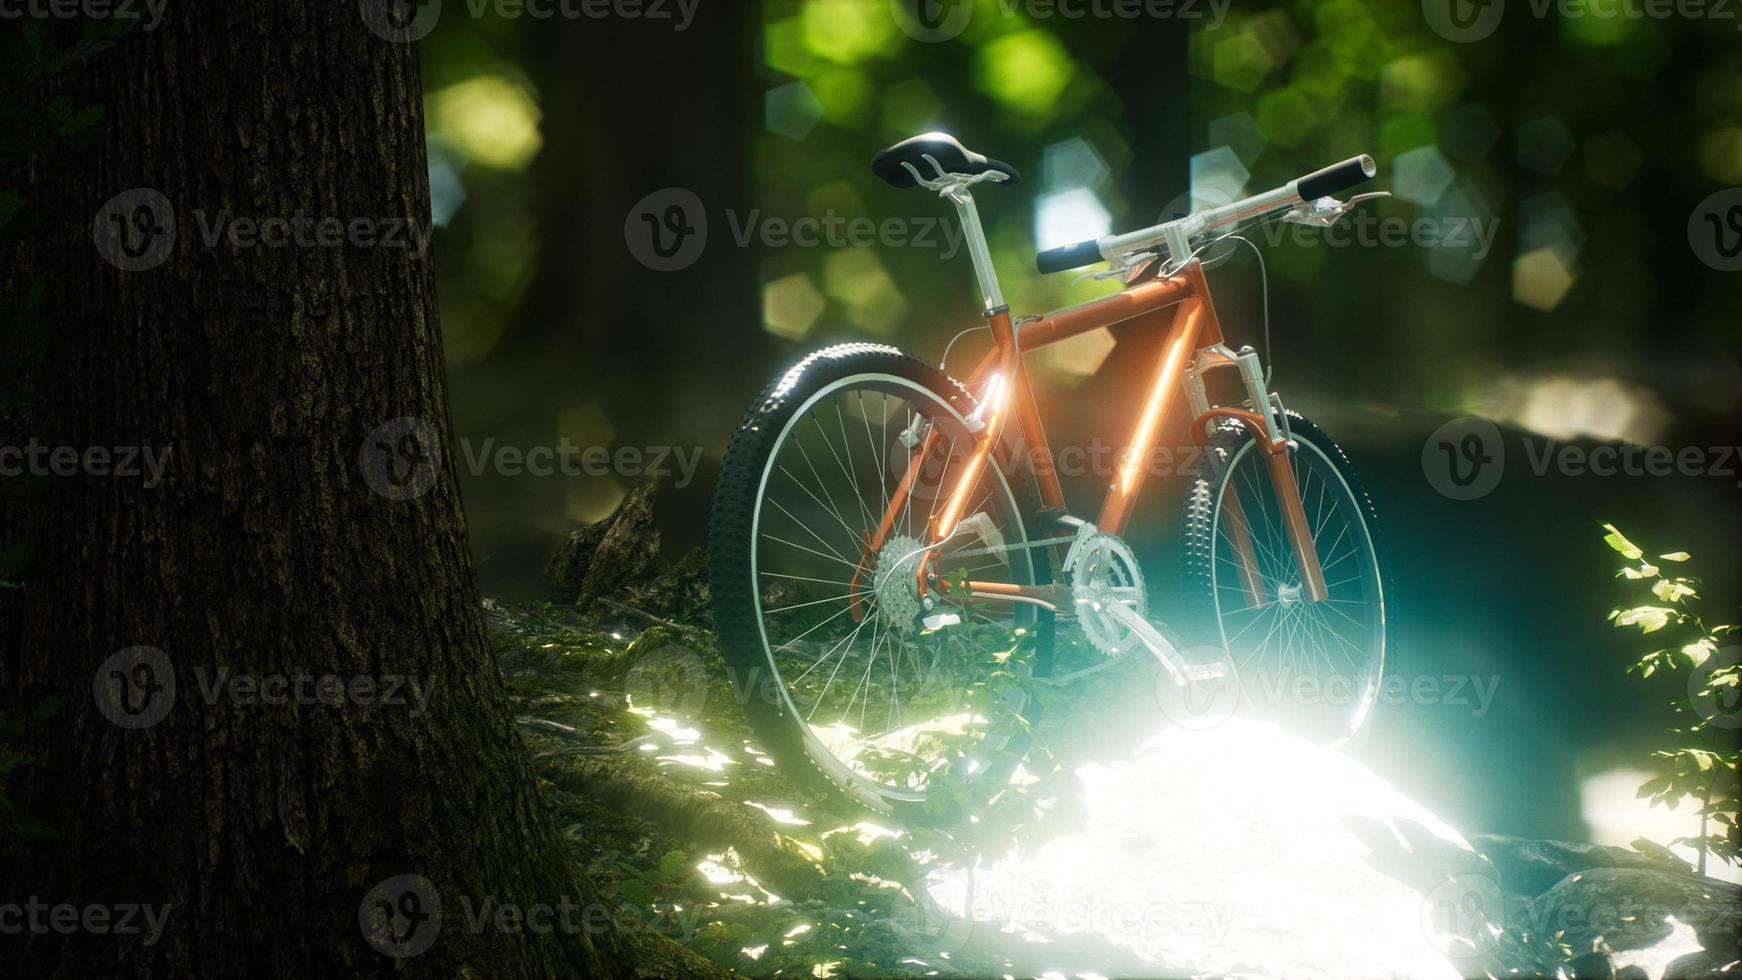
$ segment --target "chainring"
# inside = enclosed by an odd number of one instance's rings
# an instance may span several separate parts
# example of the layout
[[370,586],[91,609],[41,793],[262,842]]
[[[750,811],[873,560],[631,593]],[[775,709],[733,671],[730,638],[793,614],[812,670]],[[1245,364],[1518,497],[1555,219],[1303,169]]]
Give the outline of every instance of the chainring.
[[1147,614],[1147,599],[1144,580],[1135,555],[1120,537],[1084,525],[1068,551],[1063,568],[1069,582],[1078,624],[1093,647],[1108,656],[1124,653],[1139,641],[1136,633],[1109,613],[1106,608],[1117,601],[1133,608],[1140,617]]

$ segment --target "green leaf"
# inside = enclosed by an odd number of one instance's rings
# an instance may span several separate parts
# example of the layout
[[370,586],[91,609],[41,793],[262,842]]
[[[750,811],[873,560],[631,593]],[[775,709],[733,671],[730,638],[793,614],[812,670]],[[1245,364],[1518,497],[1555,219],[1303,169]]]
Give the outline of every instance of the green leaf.
[[1696,595],[1695,590],[1684,584],[1685,580],[1679,579],[1673,580],[1661,579],[1653,584],[1652,591],[1660,600],[1679,603],[1685,597]]
[[661,878],[667,881],[677,880],[687,875],[690,869],[690,864],[688,854],[681,850],[673,850],[666,852],[659,860],[659,874]]
[[1640,606],[1626,610],[1618,610],[1612,614],[1617,627],[1639,625],[1644,633],[1650,633],[1665,627],[1676,612],[1672,609],[1654,606]]
[[1627,539],[1612,524],[1604,523],[1603,526],[1608,533],[1604,537],[1604,541],[1614,550],[1630,560],[1640,559],[1643,555],[1643,551]]
[[1657,777],[1647,781],[1640,786],[1635,799],[1643,798],[1660,792],[1668,786],[1670,781],[1668,777]]
[[653,891],[648,885],[637,879],[629,879],[622,882],[619,886],[618,891],[621,897],[632,904],[643,906],[651,905],[654,899]]
[[1712,653],[1716,651],[1716,643],[1708,637],[1682,647],[1681,652],[1689,658],[1693,665],[1697,667],[1703,665]]
[[1690,559],[1691,555],[1684,551],[1680,551],[1659,555],[1658,557],[1663,560],[1679,562],[1684,562]]

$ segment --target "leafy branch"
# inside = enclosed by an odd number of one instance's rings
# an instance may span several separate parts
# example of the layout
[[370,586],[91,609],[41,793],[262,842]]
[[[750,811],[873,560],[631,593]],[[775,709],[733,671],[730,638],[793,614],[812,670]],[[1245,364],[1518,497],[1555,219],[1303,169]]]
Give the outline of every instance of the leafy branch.
[[1722,645],[1739,628],[1732,624],[1707,624],[1691,603],[1699,599],[1700,578],[1669,574],[1655,561],[1684,566],[1692,556],[1682,551],[1659,554],[1653,559],[1612,525],[1604,524],[1606,544],[1629,561],[1616,575],[1648,590],[1654,601],[1612,610],[1608,617],[1616,628],[1636,627],[1665,644],[1642,655],[1627,670],[1647,679],[1661,672],[1675,672],[1685,664],[1692,672],[1684,695],[1671,703],[1678,715],[1692,720],[1672,729],[1677,745],[1651,753],[1661,774],[1643,783],[1637,796],[1671,808],[1687,798],[1698,801],[1699,834],[1672,842],[1694,847],[1699,855],[1698,872],[1705,874],[1709,854],[1732,864],[1742,860],[1742,827],[1738,826],[1737,776],[1739,771],[1738,728],[1742,728],[1742,663],[1737,647]]

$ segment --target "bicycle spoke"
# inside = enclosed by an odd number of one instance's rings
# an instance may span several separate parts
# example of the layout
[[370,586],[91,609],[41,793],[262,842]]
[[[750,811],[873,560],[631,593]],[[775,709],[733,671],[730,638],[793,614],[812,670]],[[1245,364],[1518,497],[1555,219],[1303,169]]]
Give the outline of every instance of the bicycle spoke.
[[[930,730],[959,730],[959,700],[937,685],[947,672],[979,669],[989,644],[1004,642],[1019,625],[1032,624],[1040,613],[1033,605],[974,602],[944,608],[961,610],[959,623],[924,632],[908,616],[919,596],[898,601],[900,621],[885,600],[918,586],[891,575],[915,567],[908,559],[925,548],[927,530],[949,499],[971,444],[958,416],[932,414],[949,410],[943,401],[903,398],[904,388],[878,383],[837,388],[802,407],[772,451],[768,472],[775,475],[759,504],[765,520],[758,538],[757,580],[780,590],[779,598],[761,608],[764,636],[776,677],[795,707],[794,720],[811,731],[810,752],[825,751],[857,778],[901,791],[922,791],[943,747],[918,736]],[[961,520],[987,521],[984,534],[970,530],[953,539],[931,561],[937,576],[1034,585],[1026,536],[1001,467],[988,467],[972,488],[966,486]],[[899,540],[904,553],[866,553],[868,535],[887,517],[891,523],[884,544]],[[923,441],[902,461],[900,432],[928,431],[932,452],[922,455]],[[913,479],[898,510],[894,491],[911,470]],[[1009,548],[1001,555],[988,546],[1001,537]],[[858,425],[845,421],[848,411],[858,414]],[[836,535],[845,533],[851,544],[842,548]]]
[[828,554],[784,539],[764,531],[762,537],[817,556],[844,564],[853,568],[858,568],[855,563],[839,556],[838,554]]
[[[1306,524],[1328,595],[1317,603],[1307,598],[1283,516],[1261,455],[1250,443],[1237,453],[1224,475],[1221,491],[1239,507],[1220,507],[1209,566],[1224,643],[1246,682],[1284,691],[1297,682],[1312,682],[1327,690],[1352,690],[1356,698],[1370,704],[1384,638],[1371,540],[1357,499],[1329,459],[1304,437],[1290,461]],[[1335,725],[1362,714],[1340,703],[1287,704],[1286,710],[1296,715],[1333,715]],[[1269,595],[1253,597],[1253,581]]]

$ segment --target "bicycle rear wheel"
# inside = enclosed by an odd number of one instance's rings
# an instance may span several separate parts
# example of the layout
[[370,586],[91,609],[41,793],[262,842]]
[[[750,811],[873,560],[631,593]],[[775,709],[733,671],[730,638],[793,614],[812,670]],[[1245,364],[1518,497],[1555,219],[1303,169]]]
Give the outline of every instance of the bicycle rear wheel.
[[1200,634],[1225,648],[1236,671],[1245,710],[1313,740],[1335,744],[1352,737],[1367,721],[1393,657],[1394,620],[1389,602],[1390,576],[1373,506],[1343,451],[1312,422],[1291,411],[1287,421],[1296,447],[1290,458],[1329,594],[1321,603],[1306,600],[1262,451],[1243,424],[1226,420],[1211,434],[1193,472],[1184,512],[1183,580],[1188,614]]
[[[1051,613],[1033,604],[951,604],[936,587],[921,595],[914,575],[927,540],[927,527],[974,445],[969,423],[974,401],[957,383],[924,362],[882,345],[848,344],[815,353],[778,379],[752,405],[727,450],[710,520],[710,574],[721,648],[751,723],[784,773],[819,776],[880,812],[912,820],[945,820],[974,800],[961,798],[966,787],[987,796],[1008,778],[1021,738],[1008,719],[1029,710],[1020,678],[1050,661]],[[936,549],[931,567],[940,578],[1036,585],[1051,581],[1044,549],[1030,548],[1025,517],[1032,479],[1001,464],[985,467],[956,532]],[[920,455],[909,495],[877,547],[872,545],[893,497]]]

